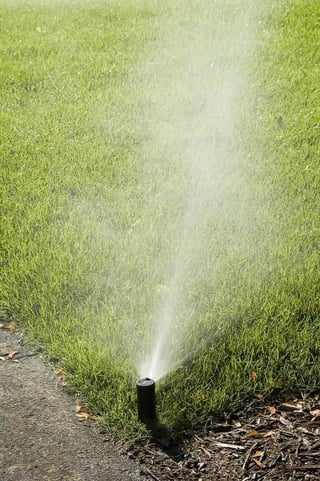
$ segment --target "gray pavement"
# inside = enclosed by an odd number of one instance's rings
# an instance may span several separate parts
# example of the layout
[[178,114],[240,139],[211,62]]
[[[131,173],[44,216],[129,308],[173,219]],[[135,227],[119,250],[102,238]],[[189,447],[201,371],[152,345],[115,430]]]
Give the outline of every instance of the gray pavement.
[[[119,454],[104,435],[100,433],[93,422],[79,422],[75,414],[75,401],[59,384],[51,366],[42,359],[40,355],[34,355],[26,346],[19,344],[19,335],[14,332],[7,332],[0,328],[0,355],[6,359],[0,361],[0,481],[137,481],[142,480],[147,481],[147,477],[139,475],[139,466]],[[11,351],[20,351],[10,361],[7,354]]]

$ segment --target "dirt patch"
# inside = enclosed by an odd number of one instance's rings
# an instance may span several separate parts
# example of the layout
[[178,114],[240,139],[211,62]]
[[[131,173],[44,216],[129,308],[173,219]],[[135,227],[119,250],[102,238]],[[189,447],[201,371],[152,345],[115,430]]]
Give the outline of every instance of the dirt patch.
[[0,481],[7,481],[108,481],[137,481],[143,479],[139,474],[139,466],[117,451],[96,428],[93,422],[79,422],[75,412],[75,400],[67,394],[61,386],[51,367],[39,355],[35,355],[23,343],[21,335],[0,329]]

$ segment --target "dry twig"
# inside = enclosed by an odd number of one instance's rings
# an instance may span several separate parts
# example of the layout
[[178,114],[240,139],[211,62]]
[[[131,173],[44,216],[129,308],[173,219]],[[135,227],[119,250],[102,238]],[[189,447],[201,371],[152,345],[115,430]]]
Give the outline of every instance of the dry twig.
[[245,458],[244,462],[242,466],[242,470],[246,470],[252,454],[254,450],[255,450],[259,443],[257,442],[255,443],[254,443],[248,451],[245,457]]

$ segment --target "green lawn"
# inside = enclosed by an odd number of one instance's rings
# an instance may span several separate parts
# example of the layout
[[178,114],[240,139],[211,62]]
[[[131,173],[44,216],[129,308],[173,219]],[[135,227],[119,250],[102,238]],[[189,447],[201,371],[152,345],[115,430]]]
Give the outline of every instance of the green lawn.
[[198,2],[143,0],[61,2],[0,0],[0,177],[0,313],[24,329],[29,340],[42,348],[64,371],[70,390],[81,394],[88,407],[110,428],[134,437],[141,430],[136,420],[135,389],[138,368],[161,321],[167,350],[175,353],[170,362],[176,367],[159,382],[157,395],[160,420],[177,428],[202,422],[217,412],[226,412],[256,395],[288,390],[307,392],[319,386],[320,271],[319,266],[320,228],[319,150],[320,144],[320,3],[309,0],[274,0],[256,12],[252,1]]

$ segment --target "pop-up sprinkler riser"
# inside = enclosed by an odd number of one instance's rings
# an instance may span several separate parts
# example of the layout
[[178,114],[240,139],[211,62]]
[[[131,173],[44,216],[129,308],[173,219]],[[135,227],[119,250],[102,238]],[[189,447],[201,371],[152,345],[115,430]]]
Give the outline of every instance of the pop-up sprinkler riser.
[[137,393],[137,397],[138,419],[148,426],[156,421],[156,410],[155,387],[155,381],[149,378],[145,378],[140,380],[136,382]]

